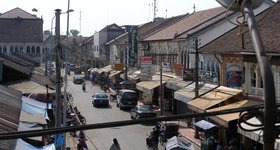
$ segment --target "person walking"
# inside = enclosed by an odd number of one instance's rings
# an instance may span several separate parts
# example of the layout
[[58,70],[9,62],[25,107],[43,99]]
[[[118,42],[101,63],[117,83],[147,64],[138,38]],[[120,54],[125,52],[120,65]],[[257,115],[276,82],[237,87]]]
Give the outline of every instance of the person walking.
[[113,139],[113,144],[111,146],[109,150],[121,150],[120,146],[116,138]]
[[82,84],[82,89],[84,93],[86,90],[86,85],[85,80]]

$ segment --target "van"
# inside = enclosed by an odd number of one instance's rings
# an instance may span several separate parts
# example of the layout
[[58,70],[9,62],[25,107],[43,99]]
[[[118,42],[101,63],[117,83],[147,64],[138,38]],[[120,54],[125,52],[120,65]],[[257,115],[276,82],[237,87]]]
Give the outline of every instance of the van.
[[117,107],[121,108],[119,109],[128,108],[134,108],[137,104],[138,97],[136,92],[132,90],[126,89],[121,89],[117,94]]

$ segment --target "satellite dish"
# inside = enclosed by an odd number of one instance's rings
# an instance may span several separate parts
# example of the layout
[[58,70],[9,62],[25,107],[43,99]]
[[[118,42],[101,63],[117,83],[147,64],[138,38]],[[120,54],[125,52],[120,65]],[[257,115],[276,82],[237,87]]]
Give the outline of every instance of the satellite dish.
[[[224,7],[231,10],[236,11],[240,11],[241,9],[242,2],[245,0],[215,0]],[[254,9],[258,8],[261,4],[262,4],[264,0],[251,0],[253,10]]]

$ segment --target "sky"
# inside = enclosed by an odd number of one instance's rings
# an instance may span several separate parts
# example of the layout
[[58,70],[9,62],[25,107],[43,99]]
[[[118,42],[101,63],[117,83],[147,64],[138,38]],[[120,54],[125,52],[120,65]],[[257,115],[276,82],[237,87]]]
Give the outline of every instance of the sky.
[[[44,22],[43,25],[43,30],[51,30],[52,19],[55,14],[55,9],[61,9],[61,25],[60,29],[62,35],[66,33],[67,27],[67,13],[66,13],[68,6],[68,1],[70,1],[70,9],[75,10],[69,13],[69,31],[72,29],[78,30],[82,36],[90,36],[99,31],[108,25],[115,23],[120,26],[125,25],[137,25],[145,23],[153,20],[154,14],[153,8],[154,4],[154,0],[7,0],[0,5],[0,13],[3,13],[15,8],[18,7],[24,10],[29,13],[36,15],[40,18],[42,17]],[[157,5],[156,17],[160,17],[167,18],[193,12],[194,8],[193,7],[195,3],[195,10],[198,11],[216,7],[220,7],[220,4],[215,1],[217,0],[157,0]],[[32,11],[33,8],[38,9],[37,13]],[[53,22],[53,28],[55,25],[55,19]]]

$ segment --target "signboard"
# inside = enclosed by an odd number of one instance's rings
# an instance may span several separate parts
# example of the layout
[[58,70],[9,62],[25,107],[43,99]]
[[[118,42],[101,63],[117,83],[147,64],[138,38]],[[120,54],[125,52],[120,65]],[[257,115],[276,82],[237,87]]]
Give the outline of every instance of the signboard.
[[184,68],[183,64],[174,64],[173,66],[175,75],[178,76],[182,76],[183,72],[183,68]]
[[153,64],[152,63],[152,59],[153,61],[152,57],[141,57],[141,73],[142,73],[150,75],[155,73],[155,68]]
[[226,69],[226,76],[227,86],[230,87],[241,87],[242,77],[242,72],[243,68],[241,64],[235,63],[228,63]]
[[128,34],[128,48],[129,46],[128,55],[128,67],[136,67],[137,62],[138,58],[138,42],[137,37],[138,31],[137,26],[133,26],[129,29]]
[[166,62],[162,62],[162,71],[165,72],[171,72],[172,70],[171,71],[171,67],[170,63]]
[[114,70],[121,71],[125,70],[124,69],[124,64],[115,64]]

